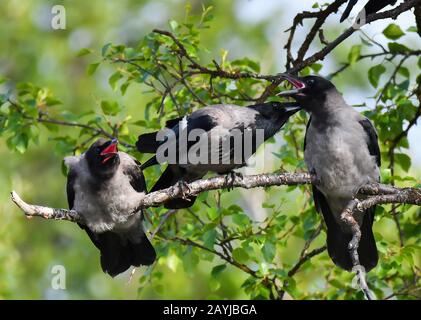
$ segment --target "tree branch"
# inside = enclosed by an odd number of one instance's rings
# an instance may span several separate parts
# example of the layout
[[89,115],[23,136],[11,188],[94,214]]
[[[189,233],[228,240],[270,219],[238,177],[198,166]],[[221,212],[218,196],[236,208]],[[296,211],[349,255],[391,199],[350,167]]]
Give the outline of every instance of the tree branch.
[[[319,51],[315,53],[303,61],[299,61],[295,66],[287,71],[290,73],[295,73],[312,64],[320,60],[323,60],[329,53],[350,36],[359,29],[352,26],[347,29],[339,36]],[[421,4],[421,0],[407,0],[400,5],[395,8],[391,10],[373,14],[368,16],[366,22],[367,24],[378,20],[389,18],[396,19],[401,13],[405,12],[418,5]]]
[[[310,184],[314,182],[312,176],[308,173],[283,173],[279,174],[264,174],[235,177],[234,182],[226,176],[218,176],[207,179],[198,180],[184,186],[177,184],[169,188],[147,194],[140,202],[138,207],[134,212],[151,207],[157,207],[172,199],[183,197],[194,196],[206,191],[222,189],[230,187],[239,187],[247,189],[261,187]],[[378,184],[369,184],[362,187],[358,193],[368,196],[365,200],[359,200],[356,207],[352,209],[363,211],[377,204],[398,203],[402,203],[421,206],[421,188],[399,188],[388,185]],[[12,200],[16,205],[22,209],[27,216],[38,216],[48,219],[68,220],[74,222],[80,222],[80,217],[74,210],[60,209],[33,205],[25,203],[13,190],[12,195]]]

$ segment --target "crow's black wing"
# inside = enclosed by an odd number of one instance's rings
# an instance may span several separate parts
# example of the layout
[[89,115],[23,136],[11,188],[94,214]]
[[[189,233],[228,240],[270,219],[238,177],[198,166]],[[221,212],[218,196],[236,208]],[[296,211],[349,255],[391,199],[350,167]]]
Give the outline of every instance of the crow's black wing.
[[[139,135],[137,143],[136,141],[136,146],[139,152],[144,153],[156,153],[156,152],[159,147],[163,142],[164,141],[157,140],[157,138],[156,137],[159,131],[148,133],[147,133],[140,135]],[[169,129],[171,129],[177,126],[178,124],[182,119],[182,117],[179,118],[171,119],[167,121],[165,127]]]
[[371,155],[376,157],[376,162],[379,167],[381,166],[381,156],[380,149],[378,143],[378,138],[377,133],[373,125],[369,119],[365,118],[359,122],[363,128],[367,136],[367,146]]
[[66,188],[68,204],[69,209],[73,209],[75,197],[74,184],[77,176],[75,171],[71,169],[70,168],[67,178],[67,183]]
[[134,162],[135,161],[136,165],[134,165],[128,166],[124,168],[124,174],[128,176],[129,178],[130,183],[134,190],[138,192],[147,192],[146,184],[144,176],[142,171],[140,162],[133,158]]
[[308,129],[310,125],[311,121],[311,117],[310,117],[308,122],[306,126],[306,131],[304,139],[304,151],[305,153],[306,145],[306,141]]
[[373,14],[381,10],[387,6],[389,5],[393,5],[398,1],[396,0],[370,0],[365,6],[364,8],[366,12],[366,16],[367,15]]

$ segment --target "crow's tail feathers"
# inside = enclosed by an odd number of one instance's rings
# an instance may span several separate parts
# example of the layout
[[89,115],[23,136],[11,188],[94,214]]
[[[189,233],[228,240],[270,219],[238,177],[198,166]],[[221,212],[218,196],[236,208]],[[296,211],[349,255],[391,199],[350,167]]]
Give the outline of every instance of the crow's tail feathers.
[[345,10],[340,19],[341,24],[345,19],[347,19],[356,3],[357,3],[357,0],[350,0]]
[[158,132],[151,132],[153,133],[148,133],[140,135],[136,143],[137,150],[142,153],[156,153],[157,150],[162,141],[157,141],[156,137]]
[[[314,191],[315,188],[313,188],[314,195],[317,209],[322,212],[327,228],[327,246],[329,255],[334,263],[338,266],[348,271],[352,271],[353,265],[348,247],[349,243],[352,239],[352,234],[344,232],[335,220],[328,204],[323,194],[319,190]],[[361,237],[358,250],[360,264],[364,267],[366,272],[368,272],[376,266],[378,262],[378,253],[372,229],[375,211],[375,207],[372,207],[365,211],[363,221],[361,228]]]
[[128,239],[124,239],[119,235],[110,231],[102,233],[94,233],[85,226],[81,226],[87,233],[94,244],[100,251],[101,255],[100,259],[102,270],[106,273],[113,277],[127,270],[132,266],[138,267],[141,265],[150,265],[156,260],[156,253],[151,243],[145,234],[142,235],[140,242],[135,243]]

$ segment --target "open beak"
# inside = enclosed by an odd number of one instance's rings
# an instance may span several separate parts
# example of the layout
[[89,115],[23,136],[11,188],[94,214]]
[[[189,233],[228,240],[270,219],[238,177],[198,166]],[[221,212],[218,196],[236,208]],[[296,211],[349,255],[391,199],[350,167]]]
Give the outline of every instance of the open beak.
[[113,139],[109,141],[109,145],[99,154],[105,158],[102,161],[102,163],[106,163],[106,162],[114,157],[118,154],[118,150],[117,145],[118,145],[118,141],[117,139]]
[[306,87],[305,83],[298,78],[293,76],[289,74],[281,74],[279,78],[284,79],[291,83],[294,88],[290,90],[280,92],[280,93],[276,95],[280,96],[286,96],[303,95],[302,90],[306,88]]

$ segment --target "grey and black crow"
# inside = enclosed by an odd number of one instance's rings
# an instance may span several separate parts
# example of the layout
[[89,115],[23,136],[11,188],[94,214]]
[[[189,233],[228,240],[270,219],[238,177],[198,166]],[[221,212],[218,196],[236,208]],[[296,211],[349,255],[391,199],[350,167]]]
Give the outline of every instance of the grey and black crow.
[[85,223],[78,225],[86,231],[90,239],[100,251],[101,255],[100,260],[103,271],[113,277],[125,271],[131,266],[149,265],[153,263],[156,256],[155,251],[144,232],[142,225],[142,210],[136,210],[140,200],[146,195],[146,184],[138,162],[126,153],[118,151],[116,139],[106,140],[101,138],[91,145],[87,151],[79,156],[65,157],[65,163],[69,168],[67,184],[67,193],[69,208],[75,210],[82,216]]
[[[317,212],[322,212],[327,228],[327,242],[328,252],[334,263],[345,270],[352,270],[353,266],[348,249],[348,245],[352,237],[352,233],[348,225],[341,221],[340,215],[347,205],[356,195],[360,187],[368,183],[379,182],[380,178],[379,168],[381,160],[376,131],[371,122],[346,103],[342,96],[331,82],[319,76],[296,77],[286,74],[282,76],[294,86],[292,90],[281,92],[280,95],[293,97],[311,116],[307,126],[304,145],[304,157],[310,173],[315,174],[317,183],[313,184],[313,196]],[[378,255],[375,241],[372,230],[375,211],[375,206],[355,216],[360,226],[362,234],[358,250],[360,262],[367,272],[376,266],[378,261]]]
[[[208,172],[215,172],[219,174],[226,174],[237,168],[244,166],[249,157],[254,154],[261,143],[273,136],[279,131],[291,115],[297,112],[301,108],[295,103],[268,102],[244,107],[228,104],[213,105],[202,108],[185,117],[168,121],[166,126],[175,133],[175,142],[178,152],[180,145],[179,141],[180,131],[185,130],[187,135],[197,129],[204,131],[200,139],[201,143],[209,144],[209,154],[205,155],[203,162],[193,164],[189,161],[182,163],[178,161],[169,165],[150,191],[151,192],[170,187],[179,181],[190,182],[200,179]],[[231,139],[233,132],[240,132],[242,143],[241,150],[245,149],[245,143],[249,143],[246,132],[251,133],[252,139],[251,153],[246,156],[243,152],[241,161],[234,161],[235,155],[234,147],[235,142],[231,141],[229,150],[221,148],[223,141]],[[143,153],[156,153],[163,142],[157,140],[157,132],[140,135],[136,144],[139,151]],[[174,199],[165,204],[165,208],[186,208],[194,205],[195,197],[190,197],[186,199]],[[198,149],[200,144],[197,140],[187,142],[187,152]],[[145,168],[158,163],[156,154],[141,167]],[[255,137],[258,130],[262,133],[262,141],[256,141]],[[218,148],[212,148],[211,144],[219,146]],[[210,158],[219,160],[212,163]]]
[[[396,0],[369,0],[365,6],[364,8],[366,16],[377,12],[389,5],[393,5],[398,1]],[[347,19],[351,12],[353,7],[354,7],[358,0],[349,0],[348,4],[344,12],[341,17],[340,22],[342,22],[346,19]]]

